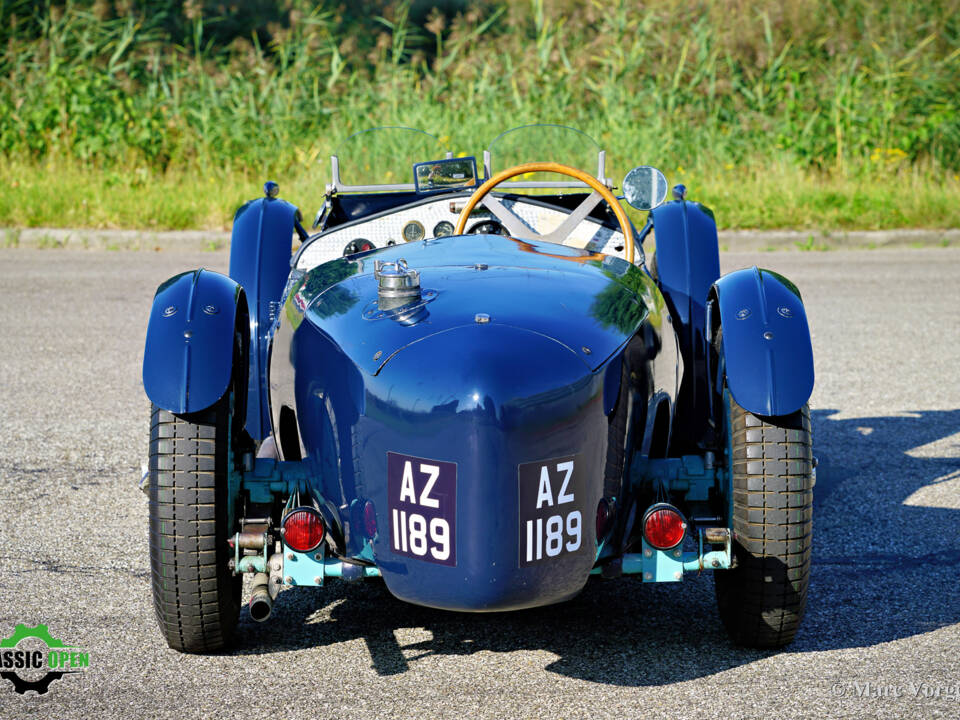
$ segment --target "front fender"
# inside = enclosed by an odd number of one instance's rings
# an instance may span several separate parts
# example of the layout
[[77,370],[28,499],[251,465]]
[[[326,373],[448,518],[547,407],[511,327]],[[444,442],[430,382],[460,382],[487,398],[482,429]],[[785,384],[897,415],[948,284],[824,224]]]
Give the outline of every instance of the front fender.
[[711,286],[720,276],[717,228],[712,211],[699,203],[687,201],[665,203],[651,212],[656,242],[656,265],[658,282],[677,323],[676,328],[680,351],[685,369],[676,405],[679,422],[675,424],[674,447],[685,448],[694,447],[706,430],[706,422],[709,416],[709,386],[705,381],[707,348],[705,344],[705,306]]
[[735,400],[746,410],[759,415],[776,416],[787,415],[801,408],[809,398],[814,385],[814,370],[811,340],[806,314],[799,291],[788,279],[772,271],[755,267],[732,272],[722,277],[711,287],[711,297],[716,302],[723,334],[723,353],[728,387]]
[[246,429],[255,440],[262,440],[270,431],[269,403],[267,396],[268,383],[267,379],[269,335],[279,310],[283,292],[290,270],[293,234],[295,230],[305,238],[299,223],[299,211],[295,206],[277,198],[265,197],[248,202],[236,212],[232,231],[229,276],[244,287],[250,312],[247,394]]
[[183,414],[201,411],[214,405],[227,391],[233,371],[234,346],[238,312],[245,316],[247,312],[243,288],[230,278],[212,271],[199,269],[174,276],[159,286],[153,302],[147,332],[143,365],[143,381],[145,392],[154,404],[173,413]]

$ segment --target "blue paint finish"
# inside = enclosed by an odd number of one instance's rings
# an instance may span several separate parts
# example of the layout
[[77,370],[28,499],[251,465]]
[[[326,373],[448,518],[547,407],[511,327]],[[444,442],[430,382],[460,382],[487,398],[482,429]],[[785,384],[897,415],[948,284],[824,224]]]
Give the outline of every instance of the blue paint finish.
[[658,278],[665,296],[672,302],[678,317],[686,327],[690,322],[702,324],[702,313],[710,287],[719,276],[719,250],[716,226],[709,210],[697,203],[689,202],[671,202],[654,209],[652,215],[656,241],[656,265]]
[[[661,333],[673,333],[663,321],[663,298],[647,273],[622,261],[568,247],[493,236],[463,236],[387,248],[326,263],[292,279],[271,343],[271,407],[275,422],[285,407],[296,415],[305,468],[315,491],[337,512],[348,555],[374,560],[392,594],[414,603],[459,610],[508,610],[559,602],[580,592],[596,559],[595,513],[603,492],[610,410],[618,393],[623,362],[645,384],[662,346]],[[433,563],[395,551],[388,488],[388,453],[456,464],[456,566]],[[553,461],[573,457],[585,482],[573,484],[576,500],[557,508],[565,519],[573,508],[582,513],[582,535],[579,547],[521,567],[520,465]],[[417,322],[409,325],[378,315],[374,260],[401,259],[420,272],[422,290],[438,292]],[[377,533],[370,541],[358,510],[369,500],[375,510]],[[488,313],[491,322],[475,323],[476,313]],[[425,476],[416,476],[417,504]],[[549,521],[550,510],[536,515]]]
[[[303,368],[307,357],[323,357],[328,371],[298,385],[297,403],[303,440],[310,458],[339,445],[339,464],[322,473],[322,493],[340,505],[342,496],[370,498],[375,506],[378,532],[372,549],[390,591],[402,599],[435,607],[464,610],[516,609],[568,599],[582,588],[595,559],[596,541],[592,518],[602,493],[607,420],[603,410],[604,370],[592,373],[574,352],[542,334],[506,325],[467,325],[434,334],[399,351],[377,376],[364,374],[363,410],[353,405],[358,399],[336,381],[351,371],[332,367],[350,360],[332,347],[328,338],[310,323],[303,323],[296,334],[294,364]],[[456,568],[430,563],[392,551],[386,464],[390,451],[457,464]],[[577,498],[577,507],[585,508],[581,552],[566,554],[530,568],[519,568],[518,466],[522,463],[573,455],[581,457],[590,481],[584,498]],[[355,554],[364,538],[352,532],[347,550]],[[328,396],[336,413],[331,417]]]
[[619,353],[606,364],[604,387],[604,410],[605,414],[610,415],[614,410],[621,391],[621,380],[624,360],[623,353]]
[[682,580],[683,572],[683,551],[681,547],[671,550],[657,550],[648,545],[647,541],[642,539],[641,568],[644,582],[674,582]]
[[283,574],[285,584],[291,585],[322,586],[325,575],[325,563],[324,544],[310,553],[295,552],[284,545],[284,553]]
[[324,565],[324,577],[360,579],[366,577],[380,577],[381,575],[379,568],[372,566],[361,566],[330,559],[326,559]]
[[814,385],[814,369],[811,339],[805,311],[799,291],[788,279],[774,272],[754,267],[727,274],[715,284],[723,336],[723,347],[727,384],[734,399],[748,411],[761,415],[775,416],[788,414],[800,409],[809,398]]
[[678,201],[662,205],[651,212],[656,241],[656,268],[661,289],[675,317],[679,321],[678,338],[686,370],[678,404],[679,430],[688,436],[687,444],[699,439],[709,415],[708,385],[704,382],[705,342],[705,306],[711,286],[720,275],[717,231],[712,212],[706,207],[694,202]]
[[[433,334],[473,323],[477,312],[490,315],[491,325],[503,323],[532,329],[565,345],[591,370],[597,369],[636,332],[648,311],[628,282],[638,287],[651,281],[644,273],[615,258],[602,258],[577,249],[545,243],[529,243],[499,236],[466,236],[386,248],[350,261],[334,261],[310,271],[303,280],[302,299],[311,322],[338,341],[339,346],[367,373],[378,373],[398,351]],[[376,308],[377,286],[373,272],[374,260],[405,259],[410,267],[420,271],[423,291],[437,291],[437,298],[425,306],[424,320],[410,326],[370,314]],[[328,279],[343,275],[332,287]]]
[[243,288],[229,278],[216,272],[200,269],[174,276],[159,287],[154,299],[148,326],[143,365],[143,381],[146,394],[158,406],[174,413],[189,413],[201,411],[214,405],[226,393],[231,377],[237,304],[243,301]]
[[[342,562],[334,558],[326,557],[323,546],[312,553],[299,553],[285,547],[282,574],[286,585],[321,587],[327,578],[342,578],[346,580],[357,580],[365,578],[380,577],[380,569],[374,566],[365,566]],[[317,559],[318,554],[321,559]]]
[[261,440],[270,429],[267,372],[268,339],[290,271],[292,240],[298,212],[296,207],[282,200],[266,197],[248,202],[237,211],[233,222],[229,275],[245,289],[249,308],[250,330],[249,363],[246,429],[254,439]]
[[[731,550],[707,551],[701,555],[697,552],[683,551],[679,558],[671,551],[658,551],[651,548],[643,541],[643,553],[629,553],[622,556],[621,569],[623,574],[643,574],[643,582],[675,582],[683,579],[676,573],[695,572],[730,569],[731,565]],[[591,575],[601,575],[603,568],[593,568]],[[651,552],[651,557],[646,556],[647,549]]]

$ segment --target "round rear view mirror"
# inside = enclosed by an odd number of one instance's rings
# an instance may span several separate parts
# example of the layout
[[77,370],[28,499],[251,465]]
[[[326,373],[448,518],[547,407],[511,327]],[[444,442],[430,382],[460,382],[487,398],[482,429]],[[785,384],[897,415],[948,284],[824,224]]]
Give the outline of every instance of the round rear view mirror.
[[633,207],[639,210],[652,210],[663,203],[667,195],[667,181],[663,173],[657,169],[650,166],[639,166],[628,172],[623,181],[622,188],[627,202]]

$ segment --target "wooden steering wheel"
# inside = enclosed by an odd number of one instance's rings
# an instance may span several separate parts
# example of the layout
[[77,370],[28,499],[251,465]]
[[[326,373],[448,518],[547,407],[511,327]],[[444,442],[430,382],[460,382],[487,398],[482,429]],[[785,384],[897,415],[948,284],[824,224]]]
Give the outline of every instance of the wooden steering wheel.
[[[515,166],[497,173],[483,183],[468,200],[458,218],[454,234],[459,236],[464,233],[470,214],[481,201],[514,237],[518,239],[553,242],[562,244],[579,223],[583,221],[600,201],[604,200],[614,212],[625,239],[625,257],[632,264],[634,260],[634,240],[632,226],[625,212],[611,191],[598,180],[587,173],[576,168],[553,162],[532,162]],[[494,187],[516,176],[533,172],[552,172],[572,177],[586,184],[594,191],[552,232],[540,235],[496,198],[488,195]]]

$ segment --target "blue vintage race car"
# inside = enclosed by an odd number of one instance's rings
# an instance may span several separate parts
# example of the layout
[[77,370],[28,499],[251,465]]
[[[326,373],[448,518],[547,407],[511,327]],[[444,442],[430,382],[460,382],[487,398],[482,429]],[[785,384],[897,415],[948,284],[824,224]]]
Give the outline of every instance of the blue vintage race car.
[[[676,582],[687,573],[713,569],[720,615],[734,642],[761,648],[790,643],[804,611],[810,566],[812,488],[815,480],[808,407],[814,376],[810,335],[800,292],[786,277],[755,267],[721,275],[713,214],[676,186],[669,203],[664,175],[644,165],[627,173],[618,198],[605,172],[605,154],[588,136],[560,126],[529,126],[502,134],[480,158],[447,152],[431,135],[395,127],[357,134],[332,159],[332,179],[310,235],[296,207],[280,199],[274,182],[235,214],[228,276],[202,269],[175,275],[158,288],[150,315],[143,369],[144,388],[152,403],[148,484],[153,598],[160,627],[170,647],[189,652],[213,651],[230,643],[239,617],[243,575],[252,575],[251,617],[264,622],[281,588],[381,577],[395,597],[420,605],[462,611],[503,611],[563,602],[583,590],[589,576],[640,575],[644,582]],[[638,232],[620,203],[624,201],[649,214]],[[641,243],[655,235],[656,256],[646,261]]]

